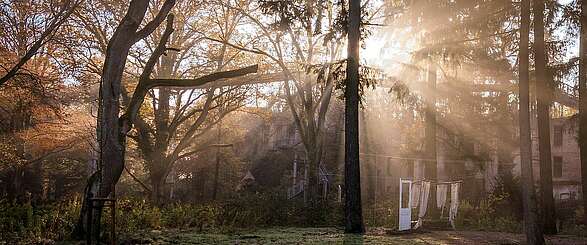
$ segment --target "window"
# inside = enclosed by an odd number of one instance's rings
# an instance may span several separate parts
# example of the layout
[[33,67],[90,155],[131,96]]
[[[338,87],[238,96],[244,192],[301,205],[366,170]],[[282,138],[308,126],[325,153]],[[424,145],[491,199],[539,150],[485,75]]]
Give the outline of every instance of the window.
[[553,159],[553,170],[552,168],[553,177],[559,178],[562,177],[562,172],[563,158],[560,156],[554,156]]
[[553,139],[554,143],[554,146],[562,146],[563,142],[563,127],[561,126],[555,126],[554,129],[554,135]]
[[407,160],[406,167],[407,165],[407,176],[413,178],[414,178],[414,161],[412,160]]

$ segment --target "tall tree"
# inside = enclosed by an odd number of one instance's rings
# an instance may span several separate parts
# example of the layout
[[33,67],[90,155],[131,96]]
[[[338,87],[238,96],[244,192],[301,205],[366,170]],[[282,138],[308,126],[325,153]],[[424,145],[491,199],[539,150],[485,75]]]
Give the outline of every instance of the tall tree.
[[[99,238],[99,229],[102,210],[103,205],[96,205],[97,209],[90,205],[92,198],[108,198],[112,192],[121,175],[124,168],[127,135],[132,128],[139,110],[148,91],[153,88],[170,86],[179,87],[193,87],[200,86],[216,80],[240,76],[256,72],[258,67],[254,66],[236,70],[214,73],[194,79],[150,79],[151,74],[156,64],[167,49],[166,44],[173,31],[173,15],[169,16],[167,24],[158,44],[147,61],[125,113],[120,117],[121,82],[129,50],[134,44],[150,35],[168,15],[175,4],[175,0],[166,0],[152,20],[148,22],[139,29],[150,4],[148,0],[134,0],[130,2],[126,13],[113,34],[108,44],[101,77],[97,133],[100,152],[98,162],[98,171],[91,176],[86,187],[82,208],[76,231],[78,236],[87,235],[90,230],[96,233],[92,234]],[[102,200],[97,204],[103,204]]]
[[547,70],[548,58],[546,55],[545,42],[545,29],[544,18],[545,4],[544,0],[534,0],[533,8],[534,18],[534,42],[536,81],[537,122],[538,128],[540,168],[540,186],[542,203],[542,221],[545,234],[554,234],[557,232],[555,211],[552,182],[552,170],[550,132],[550,106],[551,102],[550,81]]
[[[343,62],[337,61],[341,34],[342,12],[335,15],[340,6],[329,1],[297,0],[293,1],[262,1],[261,10],[264,16],[256,17],[254,9],[244,9],[245,6],[231,6],[231,8],[240,10],[242,14],[254,23],[262,34],[249,42],[251,48],[241,45],[237,45],[213,38],[212,39],[238,49],[262,55],[266,57],[280,68],[284,76],[280,78],[284,83],[285,99],[290,110],[305,150],[308,166],[308,195],[311,204],[317,203],[319,191],[318,168],[323,162],[325,140],[324,136],[326,116],[338,77],[333,73],[341,73]],[[268,25],[264,24],[264,18],[267,14],[276,20]],[[287,47],[292,47],[294,55],[289,55]],[[308,70],[317,70],[317,76]],[[322,29],[328,29],[328,33],[323,33]]]
[[365,232],[362,214],[360,172],[359,149],[359,64],[360,33],[361,13],[361,7],[360,0],[349,0],[349,6],[348,29],[348,40],[346,77],[345,102],[345,203],[345,232],[350,233],[361,233]]
[[519,96],[520,110],[519,114],[520,140],[520,151],[521,165],[524,226],[527,242],[529,244],[544,244],[544,240],[540,226],[538,222],[538,217],[536,203],[536,196],[534,188],[533,172],[532,167],[532,147],[530,122],[529,95],[529,42],[530,20],[530,0],[521,0],[520,38],[519,51]]
[[[177,161],[200,153],[213,143],[206,140],[198,140],[227,114],[243,106],[245,98],[250,94],[246,88],[232,87],[227,87],[223,89],[207,88],[180,90],[165,88],[158,88],[157,92],[151,91],[147,94],[151,99],[147,111],[153,113],[142,113],[137,116],[136,133],[130,137],[137,142],[138,148],[145,161],[144,166],[147,171],[151,186],[147,191],[151,193],[152,202],[160,204],[165,180]],[[159,78],[174,78],[184,74],[198,74],[204,71],[221,71],[249,60],[244,58],[241,51],[232,49],[225,44],[211,43],[210,50],[204,51],[217,61],[196,69],[192,66],[185,66],[179,65],[198,58],[193,55],[197,49],[197,44],[201,44],[209,40],[201,40],[199,34],[203,30],[195,30],[190,28],[202,26],[209,35],[217,35],[223,40],[229,40],[238,34],[236,28],[242,16],[238,12],[223,5],[213,11],[215,18],[210,20],[206,19],[201,20],[188,17],[201,14],[204,4],[196,1],[183,1],[176,6],[184,10],[178,16],[174,33],[170,38],[170,46],[181,51],[169,51],[155,68],[153,73]],[[155,36],[149,42],[153,47],[157,41]],[[127,104],[130,96],[123,96]]]
[[[583,196],[583,207],[587,207],[587,198],[585,198],[585,193],[587,193],[587,1],[583,0],[579,1],[581,5],[580,7],[581,11],[580,20],[580,59],[579,82],[579,146],[580,150],[581,172]],[[587,225],[587,215],[583,215],[583,223]]]

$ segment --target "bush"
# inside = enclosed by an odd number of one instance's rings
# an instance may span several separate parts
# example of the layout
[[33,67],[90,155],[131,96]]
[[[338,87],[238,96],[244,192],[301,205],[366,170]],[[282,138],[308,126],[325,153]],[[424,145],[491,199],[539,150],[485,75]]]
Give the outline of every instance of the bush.
[[574,214],[573,218],[567,219],[562,220],[561,224],[560,225],[560,232],[561,234],[570,235],[583,236],[583,237],[587,236],[587,225],[583,224],[583,218],[585,214],[584,209],[581,205],[574,210]]
[[163,214],[163,223],[165,227],[170,228],[197,228],[201,231],[205,228],[211,228],[216,227],[216,222],[215,218],[218,214],[218,207],[211,205],[174,204],[165,208]]
[[4,200],[0,202],[0,240],[12,242],[19,242],[25,244],[37,242],[44,239],[57,240],[62,240],[69,237],[77,219],[79,212],[80,204],[79,199],[75,198],[74,199],[56,204],[34,207],[27,203],[23,204],[11,203]]
[[314,205],[304,204],[301,198],[288,200],[282,192],[268,191],[263,192],[244,192],[234,196],[219,204],[216,222],[218,226],[225,227],[245,228],[279,226],[317,227],[328,226],[339,226],[343,224],[342,205],[335,202],[318,200]]
[[375,227],[385,227],[394,229],[398,227],[399,213],[399,207],[397,202],[389,200],[377,204],[377,207],[366,207],[364,214],[364,221],[366,226]]
[[[144,200],[132,199],[119,199],[117,202],[117,229],[122,232],[132,232],[145,229],[160,229],[162,226],[162,217],[163,215],[160,209],[152,206]],[[106,214],[103,217],[106,224],[107,225],[111,224],[110,215]],[[106,208],[105,211],[109,211]]]
[[510,212],[501,210],[495,207],[502,207],[503,202],[508,199],[502,196],[498,197],[490,194],[487,198],[480,201],[478,206],[472,205],[469,201],[465,200],[462,201],[459,206],[458,214],[455,221],[455,225],[457,229],[465,229],[476,230],[491,231],[512,232],[517,233],[522,231],[522,224],[520,223],[518,218],[508,214]]

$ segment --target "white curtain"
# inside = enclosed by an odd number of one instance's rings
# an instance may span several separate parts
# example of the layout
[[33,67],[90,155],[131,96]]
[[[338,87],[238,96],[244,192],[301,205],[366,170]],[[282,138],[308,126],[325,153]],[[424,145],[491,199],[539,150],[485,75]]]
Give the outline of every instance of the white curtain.
[[455,227],[454,222],[456,218],[459,204],[459,195],[460,183],[452,183],[451,186],[451,200],[449,214],[449,220],[454,230]]
[[447,199],[448,185],[446,184],[438,184],[437,187],[437,207],[440,211],[441,209],[441,218],[444,212],[444,209]]
[[420,206],[418,216],[418,220],[415,226],[414,225],[414,229],[418,229],[421,225],[422,227],[423,218],[425,215],[427,210],[427,206],[430,189],[430,182],[428,181],[422,181],[421,191],[420,200]]
[[411,207],[414,208],[418,207],[419,200],[420,198],[421,182],[419,183],[412,183],[412,188],[411,203]]

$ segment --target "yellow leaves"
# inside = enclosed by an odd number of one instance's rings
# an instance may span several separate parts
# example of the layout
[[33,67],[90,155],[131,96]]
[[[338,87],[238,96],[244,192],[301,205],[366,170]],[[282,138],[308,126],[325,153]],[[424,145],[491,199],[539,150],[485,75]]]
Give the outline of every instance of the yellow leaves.
[[21,130],[12,134],[7,134],[0,136],[0,169],[9,165],[20,164],[24,164],[28,161],[39,158],[52,152],[60,151],[63,149],[75,151],[86,150],[90,147],[90,143],[93,139],[93,132],[95,132],[95,121],[84,108],[71,107],[64,109],[64,118],[47,118],[48,120],[37,124],[33,127]]
[[16,148],[15,140],[5,137],[0,137],[0,171],[1,171],[9,167],[13,167],[21,165],[26,161],[19,156],[17,146]]

